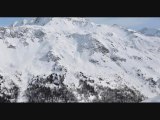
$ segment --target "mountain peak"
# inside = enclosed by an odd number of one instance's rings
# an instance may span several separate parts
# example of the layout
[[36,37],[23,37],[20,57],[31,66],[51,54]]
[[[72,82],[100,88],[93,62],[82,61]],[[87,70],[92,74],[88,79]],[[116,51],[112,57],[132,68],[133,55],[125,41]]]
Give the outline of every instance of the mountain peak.
[[11,26],[15,27],[14,26],[30,25],[38,25],[43,26],[47,24],[52,21],[53,21],[53,22],[58,20],[59,21],[63,20],[64,21],[65,20],[70,21],[74,23],[85,23],[86,24],[90,22],[90,20],[86,18],[71,17],[65,17],[61,18],[55,17],[37,17],[29,19],[25,19],[18,21],[14,22]]
[[52,20],[52,17],[36,17],[34,18],[30,18],[32,19],[27,18],[29,19],[25,19],[18,21],[14,22],[11,26],[14,26],[12,27],[16,26],[29,25],[42,25],[43,26]]

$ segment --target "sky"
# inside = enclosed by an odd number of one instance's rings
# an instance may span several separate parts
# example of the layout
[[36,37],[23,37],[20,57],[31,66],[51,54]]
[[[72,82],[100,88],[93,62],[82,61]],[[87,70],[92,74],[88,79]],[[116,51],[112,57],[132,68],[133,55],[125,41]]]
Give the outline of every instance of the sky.
[[[128,28],[138,30],[136,29],[141,29],[145,27],[154,28],[160,28],[160,17],[89,17],[90,20],[96,23],[101,24],[109,24],[107,25],[117,24]],[[0,17],[0,26],[7,26],[14,22],[15,21],[22,19],[24,19],[24,17]]]

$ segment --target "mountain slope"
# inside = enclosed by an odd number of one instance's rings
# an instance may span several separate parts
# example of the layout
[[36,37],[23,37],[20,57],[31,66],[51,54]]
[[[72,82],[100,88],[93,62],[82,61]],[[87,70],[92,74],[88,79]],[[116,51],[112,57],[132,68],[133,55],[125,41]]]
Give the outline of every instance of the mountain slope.
[[139,102],[149,97],[153,97],[160,94],[159,84],[158,79],[159,81],[160,51],[160,37],[149,37],[132,30],[127,29],[116,25],[111,26],[103,25],[98,25],[89,21],[88,19],[80,18],[32,18],[34,19],[21,21],[14,24],[10,27],[0,27],[0,71],[1,79],[0,77],[1,84],[0,101],[17,102],[94,102]]
[[141,102],[145,103],[159,103],[160,101],[160,96],[157,96],[143,101]]

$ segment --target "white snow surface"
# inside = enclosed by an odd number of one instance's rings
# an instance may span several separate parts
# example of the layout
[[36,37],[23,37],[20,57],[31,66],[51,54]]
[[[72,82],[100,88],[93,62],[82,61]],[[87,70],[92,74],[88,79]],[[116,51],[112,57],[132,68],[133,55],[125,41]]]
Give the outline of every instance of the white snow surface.
[[[9,78],[13,80],[15,84],[19,86],[21,91],[19,97],[18,102],[24,102],[26,98],[22,96],[27,87],[28,81],[32,75],[48,75],[54,72],[58,73],[58,69],[52,69],[58,66],[64,66],[67,70],[66,78],[64,82],[69,86],[73,85],[78,86],[78,80],[75,76],[76,73],[81,72],[95,80],[94,84],[106,86],[113,88],[117,88],[126,85],[131,88],[139,91],[145,96],[149,98],[159,95],[160,90],[158,85],[152,86],[147,80],[152,77],[155,82],[160,79],[160,37],[148,36],[144,35],[132,30],[118,26],[100,25],[91,22],[87,19],[83,18],[74,18],[70,17],[58,18],[43,18],[34,18],[31,20],[25,20],[14,23],[11,27],[0,27],[0,74],[4,76],[9,76]],[[58,57],[61,59],[57,62],[50,60],[48,54],[53,55],[54,58]],[[16,76],[20,77],[21,81],[18,80]],[[99,78],[105,79],[104,81],[100,81]],[[110,52],[106,52],[107,49]]]

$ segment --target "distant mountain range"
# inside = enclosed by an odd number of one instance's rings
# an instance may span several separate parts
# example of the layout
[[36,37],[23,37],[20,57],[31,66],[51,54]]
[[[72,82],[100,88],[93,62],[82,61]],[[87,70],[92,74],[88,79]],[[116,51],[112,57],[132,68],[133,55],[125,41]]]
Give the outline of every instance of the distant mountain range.
[[155,36],[160,37],[160,29],[150,28],[144,28],[142,29],[138,32],[142,32],[141,33],[146,35],[149,36]]

